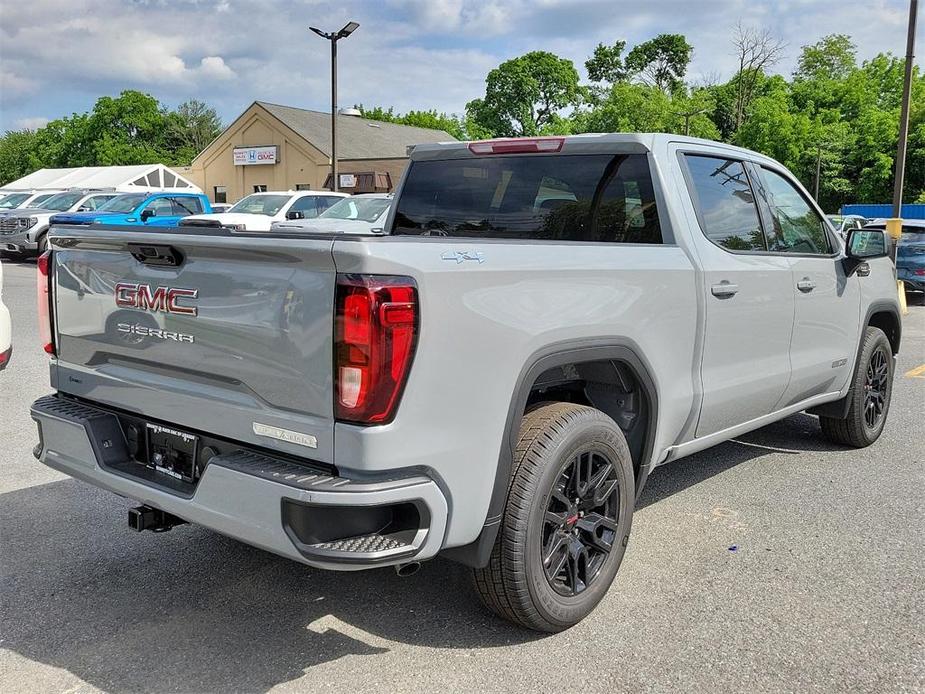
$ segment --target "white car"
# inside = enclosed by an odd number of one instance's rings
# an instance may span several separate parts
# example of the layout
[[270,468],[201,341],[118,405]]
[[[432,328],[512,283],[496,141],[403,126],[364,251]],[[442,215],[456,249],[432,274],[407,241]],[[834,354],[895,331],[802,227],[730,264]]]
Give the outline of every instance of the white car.
[[351,196],[338,202],[314,219],[281,222],[273,223],[272,231],[289,232],[303,231],[322,233],[374,233],[382,231],[393,199],[393,193],[369,193]]
[[11,320],[9,311],[2,301],[2,263],[0,263],[0,371],[6,368],[9,364],[12,353]]
[[53,195],[41,203],[41,208],[37,205],[24,208],[17,208],[0,218],[0,251],[4,251],[22,256],[41,254],[46,249],[47,233],[49,229],[51,217],[60,212],[74,212],[93,211],[118,194],[114,192],[90,191],[75,189]]
[[0,202],[0,215],[12,212],[19,209],[40,207],[42,202],[63,191],[59,190],[52,190],[50,191],[6,191],[1,193]]
[[240,200],[226,212],[190,216],[183,219],[182,226],[222,226],[241,231],[269,231],[274,222],[296,219],[309,219],[314,218],[347,195],[329,191],[286,191],[284,192],[266,192],[254,193]]

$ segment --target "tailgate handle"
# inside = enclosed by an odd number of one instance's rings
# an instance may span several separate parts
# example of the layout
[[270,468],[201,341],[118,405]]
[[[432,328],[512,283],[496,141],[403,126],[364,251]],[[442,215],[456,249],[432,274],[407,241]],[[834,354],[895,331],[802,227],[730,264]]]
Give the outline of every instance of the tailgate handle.
[[147,265],[177,267],[181,265],[183,261],[183,255],[179,250],[169,245],[155,244],[129,243],[128,247],[131,254],[137,261]]

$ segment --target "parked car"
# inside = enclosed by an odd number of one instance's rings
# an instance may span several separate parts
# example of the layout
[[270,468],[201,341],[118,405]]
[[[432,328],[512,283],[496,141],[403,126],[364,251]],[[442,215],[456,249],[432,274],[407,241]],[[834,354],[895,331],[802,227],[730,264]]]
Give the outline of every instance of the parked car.
[[174,227],[185,217],[202,212],[211,212],[210,202],[206,196],[201,194],[170,192],[157,192],[155,193],[127,193],[118,195],[104,204],[94,211],[78,212],[54,215],[50,220],[51,224],[85,225],[96,224],[141,225],[159,227]]
[[[558,632],[582,620],[608,592],[628,546],[634,506],[651,469],[805,410],[819,417],[822,436],[846,446],[867,447],[878,439],[886,421],[902,327],[893,269],[882,230],[853,229],[844,247],[810,195],[781,163],[735,146],[666,134],[594,135],[416,145],[382,234],[272,236],[227,234],[225,229],[158,234],[158,244],[172,250],[172,267],[136,251],[151,236],[134,229],[55,227],[40,287],[54,393],[31,406],[41,434],[34,454],[48,466],[141,503],[128,514],[131,528],[161,530],[189,521],[318,568],[352,570],[392,565],[403,575],[439,553],[473,568],[476,590],[490,610],[529,629]],[[79,311],[59,309],[67,301],[98,306],[95,326]]]
[[296,219],[308,219],[316,217],[347,195],[328,191],[288,191],[286,192],[264,192],[251,194],[239,201],[224,213],[192,216],[184,220],[184,226],[226,227],[241,231],[269,231],[274,222]]
[[832,224],[843,240],[846,239],[849,230],[863,228],[868,220],[862,216],[856,215],[827,215],[827,218]]
[[9,193],[0,198],[0,215],[7,214],[18,209],[34,207],[38,207],[44,201],[61,191],[55,190],[50,191],[25,191]]
[[3,273],[2,262],[0,262],[0,371],[4,370],[9,365],[12,355],[12,343],[11,320],[9,311],[3,302],[2,297]]
[[8,215],[0,218],[0,249],[21,256],[40,254],[46,249],[48,231],[51,219],[56,213],[73,211],[78,212],[95,210],[116,196],[115,192],[72,190],[53,195],[42,203],[42,208],[21,208],[13,211]]
[[[902,280],[905,284],[906,289],[919,292],[925,292],[925,220],[911,219],[904,219],[902,223],[902,231],[899,239],[896,244],[896,265],[897,279]],[[886,229],[886,220],[875,220],[865,227],[875,229]]]
[[340,200],[313,219],[291,220],[273,223],[272,230],[283,232],[352,233],[383,232],[385,223],[393,198],[392,193],[370,193],[353,195]]

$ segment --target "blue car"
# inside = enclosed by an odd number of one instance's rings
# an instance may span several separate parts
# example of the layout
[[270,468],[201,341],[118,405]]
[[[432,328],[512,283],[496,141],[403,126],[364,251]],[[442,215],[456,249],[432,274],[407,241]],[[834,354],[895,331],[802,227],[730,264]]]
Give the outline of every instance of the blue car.
[[52,217],[50,221],[54,224],[87,225],[93,224],[140,225],[159,227],[170,227],[177,226],[180,220],[186,216],[213,212],[208,199],[203,194],[157,192],[155,193],[125,193],[115,197],[94,211],[59,214]]
[[[902,280],[907,290],[925,292],[925,220],[911,219],[905,219],[902,223],[902,233],[896,247],[896,261],[897,279]],[[885,229],[885,222],[879,220],[867,225],[867,228]]]

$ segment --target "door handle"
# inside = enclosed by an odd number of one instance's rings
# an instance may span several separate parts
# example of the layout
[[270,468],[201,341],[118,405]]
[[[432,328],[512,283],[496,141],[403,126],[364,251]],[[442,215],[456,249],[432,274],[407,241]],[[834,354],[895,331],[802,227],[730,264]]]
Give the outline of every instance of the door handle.
[[711,286],[711,293],[715,296],[722,299],[733,297],[738,291],[738,285],[730,283],[726,280],[724,280],[719,283]]
[[812,291],[816,286],[814,282],[807,277],[805,277],[796,283],[796,287],[802,292],[807,293]]

